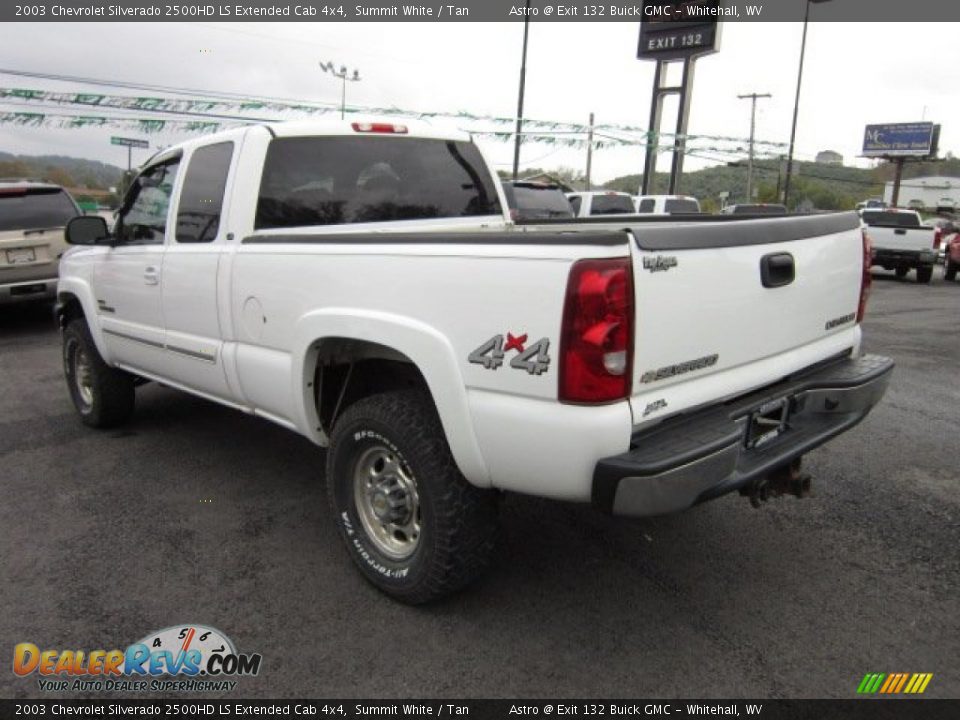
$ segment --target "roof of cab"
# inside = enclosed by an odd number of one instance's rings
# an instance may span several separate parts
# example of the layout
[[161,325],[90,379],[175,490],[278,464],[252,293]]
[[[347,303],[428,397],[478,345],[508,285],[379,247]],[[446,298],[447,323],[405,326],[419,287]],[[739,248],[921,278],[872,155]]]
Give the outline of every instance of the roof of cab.
[[[472,137],[469,133],[459,130],[435,127],[425,122],[414,120],[410,121],[393,118],[352,118],[348,120],[334,120],[330,119],[289,121],[248,125],[227,129],[185,141],[160,150],[148,159],[145,164],[166,158],[197,146],[231,139],[251,128],[261,128],[276,137],[344,136],[385,136],[399,138],[421,138],[470,142]],[[359,125],[383,124],[406,127],[406,132],[398,133],[369,131],[364,132],[353,127]]]
[[[348,120],[301,120],[267,124],[266,126],[276,137],[290,137],[320,135],[335,136],[350,135],[367,135],[422,138],[461,141],[470,141],[471,137],[469,133],[460,130],[437,127],[422,121],[391,118],[352,118]],[[397,133],[358,130],[355,126],[371,125],[380,124],[405,128],[407,132]]]

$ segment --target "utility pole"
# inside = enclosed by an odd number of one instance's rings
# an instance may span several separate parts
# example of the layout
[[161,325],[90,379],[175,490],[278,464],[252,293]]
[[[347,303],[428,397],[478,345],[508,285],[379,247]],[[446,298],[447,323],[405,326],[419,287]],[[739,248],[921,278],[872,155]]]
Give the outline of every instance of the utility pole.
[[753,202],[752,186],[753,176],[754,148],[755,124],[756,102],[758,98],[771,98],[771,94],[765,94],[752,93],[748,94],[738,95],[738,99],[751,99],[751,115],[749,145],[748,165],[747,188],[747,203]]
[[779,202],[780,197],[782,178],[783,166],[783,162],[786,157],[782,154],[778,156],[777,165],[778,174],[777,179],[777,183],[775,197]]
[[319,65],[324,72],[330,72],[333,76],[342,80],[341,111],[341,119],[345,118],[345,91],[347,81],[354,82],[362,81],[358,69],[353,70],[352,76],[348,74],[348,70],[346,66],[341,66],[338,72],[336,69],[333,62],[320,62]]
[[591,183],[592,152],[593,148],[594,118],[594,114],[592,111],[589,116],[588,141],[586,165],[586,191],[590,192],[592,188]]
[[831,0],[806,0],[799,62],[796,86],[795,101],[793,111],[791,131],[783,193],[783,204],[789,209],[789,194],[792,174],[799,103],[801,90],[807,32],[811,3],[820,4]]
[[525,87],[525,79],[529,25],[530,5],[530,0],[526,0],[526,10],[524,18],[524,29],[520,76],[518,98],[518,104],[512,177],[515,182],[518,178],[520,153],[520,148],[523,119],[523,111]]

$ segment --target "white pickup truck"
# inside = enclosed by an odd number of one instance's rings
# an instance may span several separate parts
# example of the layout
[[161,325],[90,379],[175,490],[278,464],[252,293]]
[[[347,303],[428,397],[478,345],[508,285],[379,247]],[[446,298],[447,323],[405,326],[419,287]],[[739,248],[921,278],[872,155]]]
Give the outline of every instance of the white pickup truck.
[[897,277],[905,277],[910,269],[916,269],[918,283],[930,283],[940,243],[940,236],[935,227],[924,225],[917,211],[893,208],[868,209],[861,210],[861,217],[865,225],[872,244],[873,252],[872,264],[880,266],[887,270],[895,270]]
[[469,135],[386,123],[289,123],[241,128],[169,148],[146,162],[120,209],[112,234],[97,216],[71,220],[58,290],[65,373],[71,397],[84,423],[103,428],[129,419],[137,385],[151,379],[273,421],[326,448],[326,482],[334,514],[350,555],[368,581],[400,600],[419,603],[461,587],[484,567],[494,546],[498,498],[503,490],[586,503],[614,515],[641,516],[676,512],[736,489],[756,501],[787,492],[803,496],[808,480],[799,469],[799,457],[861,421],[884,393],[893,364],[888,358],[860,354],[860,323],[867,299],[866,245],[855,213],[753,220],[726,218],[537,221],[525,226],[510,222],[500,184]]

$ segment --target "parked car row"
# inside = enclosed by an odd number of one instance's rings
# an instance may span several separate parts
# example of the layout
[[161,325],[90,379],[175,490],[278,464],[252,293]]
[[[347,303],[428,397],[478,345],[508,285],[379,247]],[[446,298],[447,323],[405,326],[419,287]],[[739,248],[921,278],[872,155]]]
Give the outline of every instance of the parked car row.
[[633,196],[627,193],[607,190],[600,191],[566,192],[557,184],[526,180],[502,182],[512,219],[521,221],[534,220],[641,214],[658,215],[687,214],[699,214],[701,210],[697,199],[689,196],[667,195]]

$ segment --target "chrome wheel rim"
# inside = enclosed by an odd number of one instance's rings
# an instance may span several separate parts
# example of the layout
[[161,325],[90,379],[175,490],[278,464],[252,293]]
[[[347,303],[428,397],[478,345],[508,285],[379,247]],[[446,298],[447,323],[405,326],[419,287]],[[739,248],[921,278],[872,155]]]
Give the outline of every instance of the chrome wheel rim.
[[354,501],[359,517],[368,537],[380,552],[392,560],[406,560],[417,550],[421,533],[421,511],[415,478],[407,465],[396,453],[381,445],[377,445],[364,451],[356,464],[354,474]]
[[81,348],[77,347],[73,355],[74,361],[74,381],[79,396],[82,402],[87,406],[93,405],[93,390],[92,367],[86,352]]

